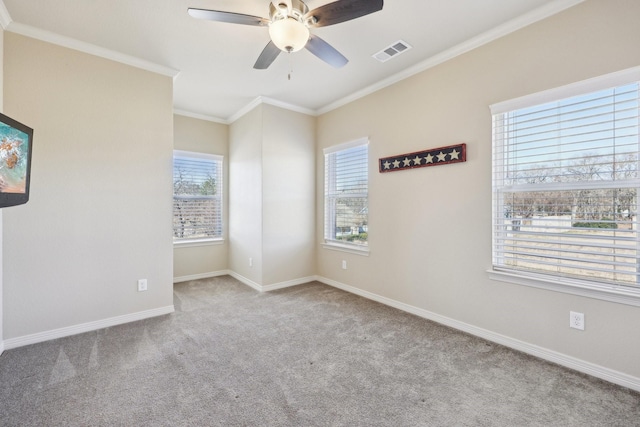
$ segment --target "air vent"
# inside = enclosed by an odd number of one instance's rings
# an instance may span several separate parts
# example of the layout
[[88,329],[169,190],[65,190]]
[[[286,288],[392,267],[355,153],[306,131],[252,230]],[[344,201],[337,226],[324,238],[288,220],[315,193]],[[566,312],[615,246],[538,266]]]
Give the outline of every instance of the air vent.
[[378,52],[372,56],[376,59],[381,62],[385,62],[392,58],[397,56],[405,52],[413,47],[404,41],[399,40],[386,48]]

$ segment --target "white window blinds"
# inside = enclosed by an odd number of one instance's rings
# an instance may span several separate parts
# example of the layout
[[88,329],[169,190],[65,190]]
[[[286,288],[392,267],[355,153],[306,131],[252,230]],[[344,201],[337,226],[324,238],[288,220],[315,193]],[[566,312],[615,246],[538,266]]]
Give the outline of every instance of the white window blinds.
[[178,151],[174,151],[173,174],[174,195],[173,208],[173,224],[174,242],[181,242],[197,240],[221,238],[223,230],[222,199],[222,157],[218,156]]
[[551,276],[573,283],[590,283],[595,286],[606,284],[639,289],[640,245],[638,226],[639,151],[640,102],[639,85],[637,81],[594,91],[556,101],[495,113],[493,119],[493,269],[529,274]]
[[368,141],[364,139],[330,148],[325,150],[325,242],[331,242],[365,247],[368,243]]

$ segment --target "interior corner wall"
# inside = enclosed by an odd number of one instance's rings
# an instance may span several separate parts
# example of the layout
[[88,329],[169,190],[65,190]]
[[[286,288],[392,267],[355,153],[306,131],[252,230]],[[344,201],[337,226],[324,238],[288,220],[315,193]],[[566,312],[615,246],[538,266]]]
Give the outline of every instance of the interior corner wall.
[[262,151],[263,177],[263,284],[271,285],[309,277],[315,275],[315,183],[315,118],[310,116],[265,104],[263,108],[263,147]]
[[230,128],[229,168],[230,220],[229,238],[230,242],[229,261],[230,270],[260,286],[278,285],[308,278],[315,275],[315,168],[314,164],[315,148],[315,118],[266,104],[261,104],[233,123]]
[[263,136],[262,117],[262,106],[258,106],[231,124],[229,131],[229,269],[244,278],[249,280],[258,285],[262,285],[262,271],[263,267],[262,248],[262,140]]
[[[6,114],[34,128],[30,202],[4,210],[4,341],[120,317],[173,308],[172,241],[171,237],[173,120],[172,97],[173,83],[171,78],[6,31],[4,41],[4,105]],[[137,279],[148,279],[148,292],[137,292]]]
[[[319,117],[316,167],[317,217],[322,219],[322,148],[366,136],[370,139],[369,232],[370,256],[366,257],[322,249],[318,253],[318,276],[413,307],[420,310],[539,348],[635,377],[640,379],[640,335],[636,332],[640,319],[640,308],[594,299],[490,280],[486,272],[492,266],[491,241],[492,208],[491,169],[492,120],[489,106],[495,103],[640,65],[640,24],[640,1],[589,0]],[[467,162],[381,174],[376,166],[378,158],[462,143],[467,143]],[[586,313],[586,331],[570,329],[567,321],[570,310]],[[316,239],[322,238],[322,222],[317,220]],[[341,259],[348,260],[349,270],[341,269]]]
[[173,254],[173,267],[174,281],[181,281],[189,278],[210,276],[228,270],[228,225],[229,221],[228,210],[228,193],[229,171],[228,152],[229,125],[188,117],[175,114],[174,119],[174,149],[202,153],[220,155],[224,157],[223,166],[223,218],[225,241],[221,244],[214,244],[198,246],[174,247]]

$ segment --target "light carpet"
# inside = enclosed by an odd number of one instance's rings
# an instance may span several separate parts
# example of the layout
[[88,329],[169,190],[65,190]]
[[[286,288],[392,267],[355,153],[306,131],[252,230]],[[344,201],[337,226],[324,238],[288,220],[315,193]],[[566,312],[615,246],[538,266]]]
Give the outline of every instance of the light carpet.
[[6,351],[0,358],[0,425],[8,426],[640,426],[640,394],[509,349],[377,303],[316,282],[261,294],[228,276],[176,284],[174,297],[176,313]]

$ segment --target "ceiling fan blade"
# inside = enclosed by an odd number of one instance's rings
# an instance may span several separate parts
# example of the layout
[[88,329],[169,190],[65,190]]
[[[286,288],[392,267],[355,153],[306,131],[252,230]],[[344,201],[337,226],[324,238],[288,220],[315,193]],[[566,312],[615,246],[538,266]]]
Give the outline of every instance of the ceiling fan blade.
[[280,53],[281,51],[271,40],[263,50],[253,67],[255,69],[266,69],[270,66]]
[[311,11],[305,15],[305,20],[310,27],[320,27],[332,25],[358,18],[383,9],[383,0],[339,0],[322,6]]
[[257,26],[267,26],[270,21],[269,19],[255,16],[236,13],[204,9],[190,8],[188,10],[189,15],[195,18],[230,23]]
[[340,68],[348,63],[348,59],[329,44],[318,36],[312,35],[305,47],[313,54],[335,68]]

